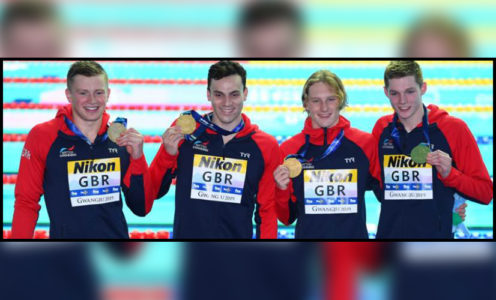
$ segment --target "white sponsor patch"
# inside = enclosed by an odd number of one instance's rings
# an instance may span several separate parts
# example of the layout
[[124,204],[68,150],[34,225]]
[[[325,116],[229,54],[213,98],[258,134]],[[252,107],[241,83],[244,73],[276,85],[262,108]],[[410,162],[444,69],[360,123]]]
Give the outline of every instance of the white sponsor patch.
[[238,159],[225,158],[214,156],[194,154],[193,168],[191,198],[196,199],[240,204],[241,200],[245,181],[247,165],[247,161]]
[[305,214],[344,214],[357,213],[358,200],[357,195],[357,169],[338,169],[334,170],[304,170],[304,190]]
[[426,163],[424,164],[418,164],[412,161],[411,158],[405,155],[384,155],[384,172],[385,180],[384,184],[385,188],[385,200],[433,200],[432,170],[432,166]]
[[92,205],[96,205],[119,201],[120,197],[120,158],[115,158],[74,161],[68,161],[68,178],[71,203],[73,207]]

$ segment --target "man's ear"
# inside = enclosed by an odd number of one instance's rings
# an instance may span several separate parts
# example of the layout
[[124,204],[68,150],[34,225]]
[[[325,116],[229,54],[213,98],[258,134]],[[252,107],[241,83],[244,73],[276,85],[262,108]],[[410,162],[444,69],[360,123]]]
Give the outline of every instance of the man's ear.
[[72,104],[72,96],[70,91],[67,87],[65,90],[65,94],[68,101],[68,102]]
[[422,96],[426,93],[427,89],[427,84],[428,83],[424,82],[421,87],[421,94]]

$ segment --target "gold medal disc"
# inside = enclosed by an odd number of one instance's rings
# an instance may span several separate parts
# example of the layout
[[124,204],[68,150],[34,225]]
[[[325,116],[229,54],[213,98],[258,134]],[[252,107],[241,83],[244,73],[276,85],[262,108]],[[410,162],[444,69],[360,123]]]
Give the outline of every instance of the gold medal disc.
[[285,160],[283,165],[287,167],[289,169],[290,173],[290,178],[296,178],[300,174],[302,170],[302,166],[299,160],[295,158],[290,158]]
[[181,128],[181,133],[184,134],[188,135],[193,133],[195,131],[196,127],[196,122],[194,118],[190,115],[181,115],[178,119],[176,123],[176,125],[180,126]]
[[119,138],[121,134],[122,133],[126,131],[126,129],[123,124],[114,122],[109,127],[107,133],[109,138],[112,142],[116,143],[117,138]]

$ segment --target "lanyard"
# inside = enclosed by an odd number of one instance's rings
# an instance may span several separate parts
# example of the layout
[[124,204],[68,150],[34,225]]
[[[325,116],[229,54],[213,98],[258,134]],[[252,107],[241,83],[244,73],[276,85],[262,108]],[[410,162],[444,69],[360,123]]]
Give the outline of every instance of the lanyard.
[[[93,144],[91,142],[78,128],[70,119],[65,116],[64,115],[64,119],[66,124],[70,130],[82,139],[89,145]],[[128,119],[119,117],[113,122],[116,123],[120,123],[124,125],[124,127],[127,127],[127,120]],[[101,141],[105,141],[108,137],[107,132],[105,132],[105,134],[101,136],[97,136],[97,139],[94,140],[96,141],[100,137]]]
[[228,131],[218,126],[212,122],[212,113],[208,114],[205,118],[203,117],[195,111],[191,110],[183,113],[185,115],[190,115],[202,126],[196,130],[194,134],[185,136],[186,140],[193,142],[197,140],[200,135],[208,128],[212,130],[221,135],[225,136],[237,133],[241,131],[245,126],[243,118],[240,123],[232,131]]
[[[312,161],[316,162],[324,159],[329,156],[333,153],[340,147],[342,139],[344,136],[344,129],[342,129],[338,135],[319,158],[318,158]],[[310,136],[306,135],[305,139],[306,137],[305,147],[301,153],[300,154],[290,155],[286,158],[294,158],[298,159],[302,163],[307,161],[308,160],[304,158],[308,150],[310,143],[309,144]]]
[[[394,127],[391,133],[391,136],[393,140],[396,147],[401,151],[402,149],[400,146],[400,135],[399,131],[396,126],[396,124],[398,120],[398,115],[395,113],[393,120],[393,127]],[[425,139],[426,137],[427,144],[426,144],[429,148],[430,150],[431,146],[429,145],[431,145],[429,136],[428,131],[428,121],[427,110],[425,106],[426,105],[423,106],[424,114],[422,122],[422,128]]]

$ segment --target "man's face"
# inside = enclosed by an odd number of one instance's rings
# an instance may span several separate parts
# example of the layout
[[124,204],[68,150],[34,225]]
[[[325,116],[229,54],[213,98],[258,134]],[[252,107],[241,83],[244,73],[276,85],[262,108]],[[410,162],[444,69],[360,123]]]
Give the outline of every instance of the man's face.
[[73,79],[70,90],[66,88],[66,95],[72,106],[74,118],[87,122],[93,122],[101,119],[105,109],[110,93],[110,91],[105,74],[98,75],[89,77],[81,75],[76,75]]
[[265,24],[261,24],[250,29],[246,33],[242,38],[244,39],[242,44],[244,45],[242,51],[245,56],[254,57],[291,57],[298,56],[299,50],[298,35],[293,25],[289,21],[281,20],[276,20]]
[[391,105],[397,114],[400,120],[405,121],[409,120],[418,115],[421,114],[422,106],[422,97],[426,91],[426,82],[420,87],[416,81],[414,75],[400,78],[392,79],[389,80],[389,88],[384,87],[385,95],[389,98]]
[[412,43],[412,48],[407,50],[409,57],[432,57],[436,58],[443,57],[462,57],[467,55],[461,52],[461,47],[455,45],[446,37],[439,34],[426,32],[418,35],[416,39],[415,43]]
[[237,75],[231,75],[218,80],[212,79],[210,84],[210,88],[207,92],[207,98],[212,104],[214,115],[214,121],[219,122],[221,126],[231,129],[238,125],[241,120],[241,115],[243,104],[246,99],[248,91],[247,89],[243,87],[241,76]]
[[308,98],[305,103],[305,108],[308,112],[312,120],[313,128],[329,128],[337,124],[340,114],[340,108],[339,110],[340,101],[335,89],[323,82],[318,82],[312,85],[311,85],[308,91]]
[[42,21],[38,22],[32,21],[19,21],[11,25],[6,34],[3,47],[3,55],[7,57],[57,57],[64,56],[64,52],[62,42],[62,34],[58,24],[56,22]]

